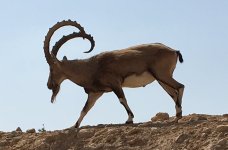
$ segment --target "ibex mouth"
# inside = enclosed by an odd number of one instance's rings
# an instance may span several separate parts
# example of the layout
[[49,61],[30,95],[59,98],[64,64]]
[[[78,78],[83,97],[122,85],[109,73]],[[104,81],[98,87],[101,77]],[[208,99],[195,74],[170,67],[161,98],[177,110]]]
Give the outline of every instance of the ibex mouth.
[[57,95],[60,89],[60,86],[59,85],[55,87],[52,87],[52,92],[51,103],[54,103]]
[[47,83],[47,86],[49,90],[52,90],[55,85],[54,83],[50,81],[50,78]]
[[51,90],[52,90],[52,85],[48,84],[47,85],[48,89]]

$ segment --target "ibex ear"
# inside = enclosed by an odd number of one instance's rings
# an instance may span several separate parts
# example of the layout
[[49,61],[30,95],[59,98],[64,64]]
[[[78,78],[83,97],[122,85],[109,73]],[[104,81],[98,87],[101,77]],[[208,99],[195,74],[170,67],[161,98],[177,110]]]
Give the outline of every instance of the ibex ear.
[[67,57],[65,55],[63,58],[63,61],[67,61]]

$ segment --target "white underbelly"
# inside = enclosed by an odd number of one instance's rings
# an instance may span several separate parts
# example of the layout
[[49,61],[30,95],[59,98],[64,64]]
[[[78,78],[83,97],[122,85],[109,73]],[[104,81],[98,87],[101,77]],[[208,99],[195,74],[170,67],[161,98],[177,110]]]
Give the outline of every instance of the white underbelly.
[[139,75],[134,74],[129,76],[125,78],[123,84],[122,82],[122,87],[129,87],[131,88],[140,87],[147,86],[145,85],[149,84],[155,80],[155,79],[150,73],[146,71]]

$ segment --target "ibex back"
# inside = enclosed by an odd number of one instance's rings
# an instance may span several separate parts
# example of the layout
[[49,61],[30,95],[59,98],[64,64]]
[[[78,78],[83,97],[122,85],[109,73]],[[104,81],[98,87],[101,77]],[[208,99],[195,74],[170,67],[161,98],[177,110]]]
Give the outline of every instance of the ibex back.
[[[95,43],[92,36],[86,33],[81,25],[73,21],[70,20],[59,22],[49,29],[44,42],[44,51],[47,62],[50,67],[50,72],[48,82],[47,84],[48,88],[52,90],[51,102],[54,102],[55,98],[59,91],[61,83],[67,78],[76,84],[84,88],[85,92],[88,94],[88,98],[84,107],[81,112],[80,116],[75,125],[77,129],[84,117],[93,106],[98,99],[104,93],[113,91],[115,93],[119,100],[126,110],[128,114],[128,118],[126,123],[133,123],[134,116],[128,104],[124,94],[123,87],[129,87],[133,88],[145,86],[156,80],[170,96],[171,96],[175,103],[176,113],[176,121],[182,117],[182,98],[184,89],[184,85],[178,82],[172,77],[178,58],[180,62],[184,62],[180,52],[170,48],[160,43],[138,45],[124,49],[105,52],[83,60],[69,60],[64,56],[62,61],[58,60],[56,56],[61,46],[66,42],[71,39],[79,37],[89,40],[91,44],[91,49],[85,53],[87,53],[92,51],[95,45]],[[75,32],[66,36],[63,36],[53,47],[50,54],[49,47],[50,40],[55,31],[64,26],[73,26],[79,29],[79,32]]]

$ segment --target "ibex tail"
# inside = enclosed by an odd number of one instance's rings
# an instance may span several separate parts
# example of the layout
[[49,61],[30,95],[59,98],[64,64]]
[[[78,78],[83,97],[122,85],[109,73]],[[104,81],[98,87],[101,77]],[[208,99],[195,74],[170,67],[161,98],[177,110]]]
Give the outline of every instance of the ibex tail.
[[179,52],[181,51],[176,51],[177,54],[179,59],[180,63],[184,63],[182,62],[184,61],[181,53]]

